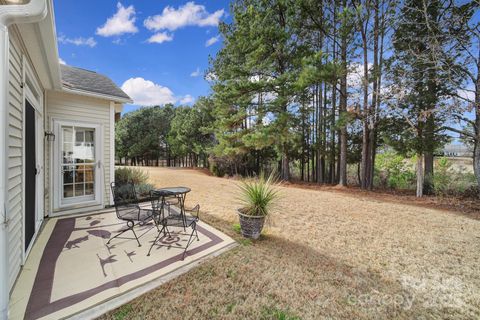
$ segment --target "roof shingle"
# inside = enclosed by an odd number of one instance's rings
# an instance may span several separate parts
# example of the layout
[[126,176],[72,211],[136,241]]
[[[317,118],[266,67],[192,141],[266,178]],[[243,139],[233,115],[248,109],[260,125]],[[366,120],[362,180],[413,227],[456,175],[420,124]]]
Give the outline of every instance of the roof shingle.
[[65,65],[60,65],[63,86],[75,90],[75,89],[90,92],[111,96],[123,99],[132,100],[129,96],[115,84],[112,80],[105,76],[92,71]]

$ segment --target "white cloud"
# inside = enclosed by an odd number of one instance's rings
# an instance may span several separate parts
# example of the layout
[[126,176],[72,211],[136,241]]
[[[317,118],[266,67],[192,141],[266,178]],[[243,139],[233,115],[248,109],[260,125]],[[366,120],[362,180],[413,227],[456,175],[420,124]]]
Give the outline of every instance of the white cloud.
[[190,104],[194,102],[194,98],[190,95],[189,94],[185,95],[185,96],[181,98],[179,102],[182,104]]
[[206,47],[208,47],[214,44],[220,40],[220,36],[219,35],[214,37],[213,37],[207,40],[205,44]]
[[194,102],[195,98],[188,94],[184,96],[176,97],[172,91],[167,87],[157,84],[152,81],[139,77],[135,78],[131,78],[125,81],[121,87],[133,100],[136,105],[148,106],[161,105],[172,103],[190,104]]
[[129,95],[134,101],[134,104],[146,106],[163,105],[169,103],[175,103],[177,100],[174,95],[172,91],[167,87],[162,86],[153,82],[140,77],[135,78],[131,78],[125,81],[121,87],[123,91]]
[[201,75],[201,73],[200,68],[196,67],[198,68],[189,75],[192,77],[197,77]]
[[164,42],[172,41],[173,39],[173,35],[166,32],[158,32],[150,37],[147,41],[147,42],[152,43],[158,43],[160,44]]
[[108,18],[104,25],[96,29],[96,34],[105,37],[113,36],[117,36],[128,33],[134,33],[138,32],[138,28],[135,26],[136,16],[135,9],[133,5],[131,5],[126,8],[119,2],[117,5],[117,11],[112,17]]
[[[364,76],[364,65],[360,63],[352,63],[349,67],[349,71],[347,75],[347,86],[351,88],[362,89]],[[373,64],[370,63],[368,64],[369,72],[370,73],[373,67]]]
[[97,43],[93,37],[85,38],[81,37],[73,38],[68,38],[63,35],[62,35],[58,37],[58,41],[61,43],[66,44],[73,44],[77,46],[84,46],[95,47]]
[[59,57],[59,63],[65,65],[67,64],[63,59]]
[[161,14],[148,17],[144,22],[145,27],[150,30],[168,30],[173,31],[180,28],[188,26],[197,26],[201,27],[210,26],[217,26],[220,20],[225,14],[224,8],[211,13],[206,10],[205,6],[196,4],[192,1],[176,9],[170,6],[166,6],[163,10]]

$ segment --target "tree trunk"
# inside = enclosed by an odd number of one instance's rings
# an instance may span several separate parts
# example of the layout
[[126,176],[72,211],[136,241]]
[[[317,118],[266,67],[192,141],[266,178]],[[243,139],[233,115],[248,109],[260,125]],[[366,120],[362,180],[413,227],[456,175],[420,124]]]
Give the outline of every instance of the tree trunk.
[[379,47],[379,31],[380,26],[379,15],[380,7],[379,0],[374,0],[374,19],[373,40],[374,44],[373,53],[373,74],[372,103],[370,109],[371,109],[369,123],[369,140],[368,144],[369,150],[369,156],[368,189],[372,190],[374,185],[374,176],[376,151],[377,137],[376,129],[377,125],[378,109],[379,105],[380,85],[381,70],[379,64],[379,57],[382,53],[378,51],[384,48]]
[[[426,141],[426,148],[424,152],[424,190],[423,188],[424,194],[431,195],[434,191],[433,179],[434,173],[434,147],[432,143],[435,138],[435,115],[432,113],[428,115],[425,123],[425,127],[424,134]],[[432,83],[431,86],[436,86],[434,79],[435,75],[428,72]],[[431,107],[433,110],[434,106]]]
[[479,54],[477,61],[477,76],[475,86],[475,111],[476,115],[474,133],[475,133],[474,146],[474,153],[473,162],[474,172],[477,180],[478,194],[480,198],[480,49]]
[[361,183],[360,185],[362,189],[366,189],[369,188],[368,178],[367,178],[369,173],[368,169],[369,165],[369,150],[370,152],[369,143],[369,131],[367,121],[366,119],[363,120],[362,137],[362,147],[361,164],[360,168],[361,176]]
[[[474,144],[474,150],[473,163],[474,173],[476,177],[477,183],[478,192],[479,198],[480,196],[480,133],[479,135],[480,130],[477,130],[476,137]],[[478,114],[476,124],[478,126],[480,126],[480,118]],[[478,105],[477,108],[478,110]]]
[[416,196],[418,197],[422,197],[423,195],[424,175],[423,162],[424,164],[423,154],[419,153],[417,155],[417,163],[416,167],[417,173],[417,177]]
[[361,21],[361,33],[362,39],[363,65],[363,111],[363,116],[362,120],[363,124],[362,133],[362,146],[361,169],[361,189],[368,189],[370,185],[369,177],[371,168],[369,140],[369,126],[370,116],[371,116],[368,104],[369,87],[368,58],[367,27],[363,25],[363,21]]
[[[334,70],[334,80],[332,84],[331,99],[330,138],[330,154],[329,177],[329,183],[336,183],[336,174],[335,170],[336,166],[336,157],[335,138],[336,132],[335,128],[336,118],[337,92],[337,77]],[[337,41],[337,35],[336,30],[337,22],[336,20],[337,16],[336,7],[334,1],[333,18],[333,23],[334,27],[333,30],[332,53],[332,58],[335,62],[337,58],[337,49],[336,45]]]
[[323,154],[324,150],[323,137],[323,95],[323,85],[320,83],[316,90],[317,98],[318,111],[317,116],[317,131],[316,136],[317,136],[316,140],[318,147],[316,158],[316,174],[317,180],[316,178],[317,183],[324,183],[324,163]]
[[288,181],[290,177],[289,176],[289,161],[286,149],[287,149],[285,145],[283,148],[283,149],[281,161],[281,179],[285,181]]
[[427,195],[430,195],[434,193],[434,185],[433,181],[434,173],[434,156],[432,152],[428,151],[429,152],[425,152],[424,159],[424,184],[423,193]]
[[376,156],[377,144],[377,135],[376,124],[373,129],[370,132],[370,140],[369,144],[370,148],[371,164],[370,163],[371,168],[370,175],[369,177],[370,181],[369,189],[372,190],[374,186],[375,165]]
[[[346,111],[347,107],[347,34],[342,34],[341,41],[341,54],[342,74],[340,78],[340,102],[339,109],[340,117],[342,124],[340,130],[340,165],[339,184],[343,186],[347,186],[347,138],[346,119],[347,115]],[[346,9],[346,0],[344,0],[342,5],[344,10]],[[346,23],[343,19],[342,24]]]

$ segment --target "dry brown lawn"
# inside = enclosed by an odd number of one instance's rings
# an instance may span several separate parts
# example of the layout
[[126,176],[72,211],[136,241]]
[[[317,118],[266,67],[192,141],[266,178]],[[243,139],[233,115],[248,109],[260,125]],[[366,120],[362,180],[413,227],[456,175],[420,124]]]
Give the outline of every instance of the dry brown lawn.
[[480,221],[455,212],[422,207],[334,190],[313,190],[288,186],[280,187],[282,196],[278,207],[272,216],[273,221],[259,241],[252,242],[241,239],[233,226],[237,221],[236,185],[237,181],[209,176],[202,172],[186,169],[144,168],[150,172],[151,182],[159,187],[183,185],[191,187],[192,191],[187,198],[187,205],[201,204],[202,219],[238,240],[240,246],[202,265],[122,307],[105,315],[104,319],[260,319],[384,319],[388,318],[455,319],[480,319]]

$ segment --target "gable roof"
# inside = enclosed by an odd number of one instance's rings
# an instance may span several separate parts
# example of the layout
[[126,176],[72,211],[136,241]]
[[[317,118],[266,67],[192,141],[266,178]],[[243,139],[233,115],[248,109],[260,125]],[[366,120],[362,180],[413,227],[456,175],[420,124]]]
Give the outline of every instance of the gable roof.
[[132,99],[109,78],[101,74],[88,70],[66,65],[60,65],[63,88],[69,91],[78,92],[82,92],[88,95],[90,93],[106,98],[110,98],[113,100],[124,103],[132,103]]

